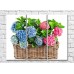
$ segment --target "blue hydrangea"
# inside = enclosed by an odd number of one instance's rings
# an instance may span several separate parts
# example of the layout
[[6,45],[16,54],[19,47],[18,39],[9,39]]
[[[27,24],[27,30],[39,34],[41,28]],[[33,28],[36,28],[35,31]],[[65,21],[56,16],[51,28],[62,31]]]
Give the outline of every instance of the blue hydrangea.
[[26,40],[25,42],[19,42],[21,48],[27,48],[28,44]]
[[11,38],[11,42],[14,44],[18,44],[18,39],[16,35],[13,35]]
[[27,39],[26,35],[26,31],[24,30],[18,30],[16,33],[16,35],[18,38],[20,42],[25,42]]
[[17,32],[16,27],[16,22],[13,23],[11,28],[12,32],[16,33]]
[[35,39],[35,43],[39,46],[41,46],[43,43],[43,41],[41,37],[37,36]]
[[36,35],[36,30],[34,26],[30,26],[26,28],[28,35],[29,38],[37,36]]

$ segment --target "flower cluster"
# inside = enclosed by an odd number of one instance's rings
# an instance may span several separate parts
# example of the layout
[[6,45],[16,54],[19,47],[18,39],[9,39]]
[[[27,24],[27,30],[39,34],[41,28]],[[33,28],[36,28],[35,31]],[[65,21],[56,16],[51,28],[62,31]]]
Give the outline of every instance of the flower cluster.
[[[11,37],[11,40],[13,44],[19,44],[21,48],[27,48],[29,43],[30,44],[33,46],[33,47],[45,45],[52,46],[56,45],[55,44],[58,40],[58,36],[61,36],[63,32],[62,28],[64,28],[64,26],[60,23],[59,23],[53,19],[54,20],[48,20],[48,24],[47,21],[42,21],[42,22],[38,19],[33,19],[29,18],[27,22],[27,27],[26,24],[26,18],[22,17],[17,19],[19,20],[14,23],[13,24],[11,28],[11,30],[15,33],[17,33]],[[16,23],[17,22],[19,23]]]
[[12,32],[16,33],[17,32],[16,27],[16,22],[13,23],[11,28]]
[[22,30],[18,30],[16,34],[16,35],[18,38],[20,42],[25,42],[27,38],[26,35],[26,31]]
[[18,30],[16,34],[17,38],[18,36],[20,47],[22,48],[26,48],[27,46],[27,42],[26,31],[22,30]]
[[37,36],[36,35],[36,30],[34,26],[30,26],[26,28],[27,32],[29,38]]
[[11,38],[11,42],[14,44],[18,44],[18,39],[16,35],[13,35]]
[[35,42],[38,46],[42,46],[43,42],[42,38],[38,36],[35,38]]
[[[55,37],[52,35],[48,36],[48,37],[43,39],[43,42],[49,46],[54,46],[55,42],[56,44]],[[48,41],[47,42],[47,40],[48,40]]]
[[55,27],[53,32],[54,36],[61,36],[63,31],[62,30],[61,28]]
[[26,40],[25,42],[21,42],[19,43],[21,48],[27,48],[28,44]]
[[40,24],[40,28],[43,30],[49,29],[50,28],[49,23],[48,25],[46,21],[45,21]]

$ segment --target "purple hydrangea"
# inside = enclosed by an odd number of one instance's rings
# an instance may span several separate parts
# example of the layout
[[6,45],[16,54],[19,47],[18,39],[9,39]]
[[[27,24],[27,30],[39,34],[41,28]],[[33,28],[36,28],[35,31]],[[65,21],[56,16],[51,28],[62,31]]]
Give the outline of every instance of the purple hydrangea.
[[17,32],[16,27],[16,22],[13,23],[11,28],[12,32],[16,32],[15,33]]
[[30,26],[26,28],[27,32],[29,38],[34,37],[35,37],[37,32],[36,31],[35,27],[34,26]]
[[43,43],[43,41],[41,37],[37,36],[35,39],[35,43],[39,46],[41,46]]
[[16,33],[16,35],[18,38],[20,42],[25,42],[27,39],[26,35],[26,31],[24,30],[18,30]]

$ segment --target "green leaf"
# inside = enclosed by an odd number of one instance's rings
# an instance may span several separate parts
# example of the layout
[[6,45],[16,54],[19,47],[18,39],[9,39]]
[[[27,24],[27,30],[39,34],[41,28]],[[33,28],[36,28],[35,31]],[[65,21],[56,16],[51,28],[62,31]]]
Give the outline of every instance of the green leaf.
[[32,45],[33,49],[35,46],[33,43]]
[[37,23],[39,26],[40,22],[40,19],[37,19],[36,21],[36,25]]
[[59,38],[55,37],[55,40],[58,41],[58,39]]
[[32,46],[33,48],[37,46],[36,45],[35,43],[32,43]]
[[59,23],[53,19],[52,20],[48,20],[49,22],[49,24],[52,31],[55,27],[64,28],[64,26],[60,23]]
[[29,26],[33,26],[37,23],[35,23],[36,19],[34,19],[28,18],[28,24]]
[[22,16],[18,17],[20,18],[17,18],[16,30],[24,30],[24,26],[26,26],[26,18]]
[[31,26],[31,20],[32,19],[28,18],[28,25]]
[[48,29],[48,34],[50,35],[52,31],[53,30]]
[[49,22],[49,24],[52,30],[53,28],[54,30],[55,24],[54,26],[54,22]]
[[15,18],[19,21],[21,21],[21,19],[19,18]]
[[19,23],[17,23],[16,26],[16,30],[22,30],[22,25]]
[[59,23],[56,25],[60,28],[64,28],[64,26],[60,23]]
[[36,48],[35,37],[31,37],[33,38],[28,38],[28,43],[32,45],[33,49],[35,46]]
[[57,26],[58,22],[53,19],[52,20],[48,20],[49,22],[49,24],[52,30]]
[[24,24],[26,22],[26,18],[22,16],[18,18],[17,17],[17,22]]
[[34,38],[30,38],[30,41],[33,42],[34,40]]
[[20,22],[24,22],[26,19],[26,18],[22,16],[16,19]]
[[31,37],[33,38],[28,38],[28,42],[31,44],[34,43],[35,37]]
[[46,37],[47,35],[47,30],[42,30],[41,32],[43,37]]

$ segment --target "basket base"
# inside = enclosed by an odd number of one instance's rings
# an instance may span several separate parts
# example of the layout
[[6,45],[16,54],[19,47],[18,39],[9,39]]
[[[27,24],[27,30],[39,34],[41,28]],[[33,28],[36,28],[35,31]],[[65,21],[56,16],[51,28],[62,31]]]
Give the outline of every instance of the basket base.
[[34,59],[32,60],[36,59],[34,60],[39,59],[57,59],[58,55],[57,57],[58,54],[57,51],[58,53],[59,43],[58,41],[53,47],[48,47],[48,52],[47,50],[47,47],[45,46],[44,46],[33,48],[29,45],[27,49],[20,48],[20,46],[18,45],[13,45],[14,49],[14,57],[17,59],[25,59],[30,60]]

